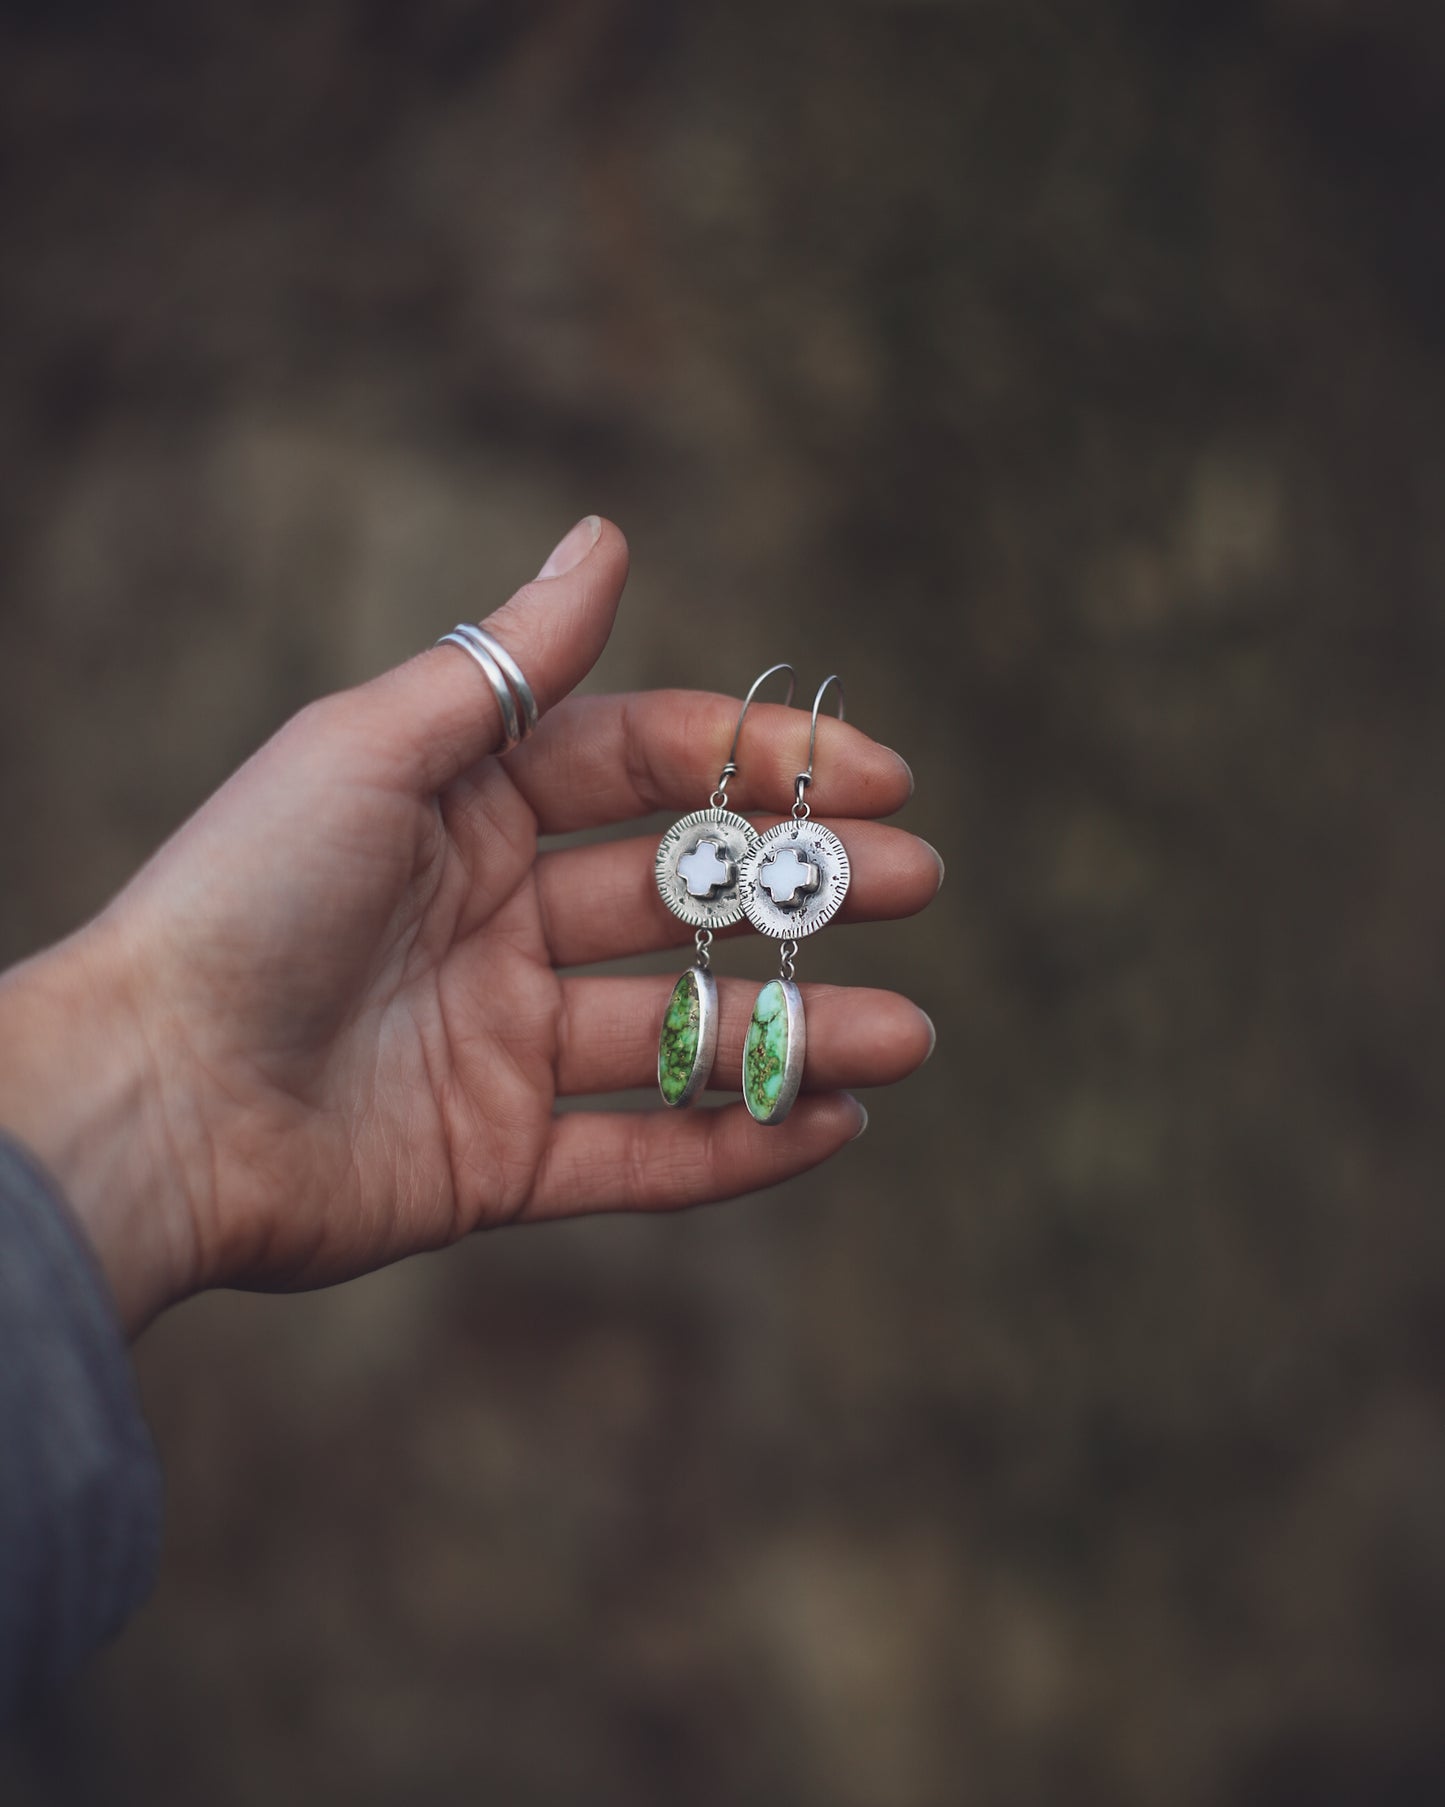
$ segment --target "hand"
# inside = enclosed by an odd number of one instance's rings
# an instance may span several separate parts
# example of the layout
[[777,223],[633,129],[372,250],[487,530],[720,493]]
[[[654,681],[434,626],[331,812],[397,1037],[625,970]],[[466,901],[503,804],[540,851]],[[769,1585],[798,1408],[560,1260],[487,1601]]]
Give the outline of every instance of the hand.
[[[731,738],[739,704],[727,697],[674,691],[562,700],[598,658],[608,636],[628,565],[622,535],[594,518],[577,525],[542,571],[486,624],[518,658],[546,714],[535,736],[502,760],[497,705],[472,661],[449,645],[300,712],[207,803],[92,925],[0,981],[0,1120],[52,1168],[85,1223],[132,1330],[173,1299],[212,1284],[295,1289],[333,1282],[484,1227],[598,1211],[670,1209],[756,1190],[826,1160],[862,1128],[862,1107],[834,1087],[895,1081],[923,1062],[933,1043],[929,1019],[896,994],[805,985],[809,1024],[805,1093],[784,1126],[762,1129],[739,1102],[721,1110],[554,1113],[556,1099],[654,1084],[657,1031],[673,977],[568,976],[566,968],[692,941],[655,895],[652,835],[539,853],[538,836],[698,807],[711,791]],[[872,820],[902,805],[912,785],[903,761],[850,726],[821,720],[813,804],[848,847],[854,876],[845,918],[889,917],[921,909],[936,892],[942,868],[926,842]],[[807,745],[806,714],[760,703],[748,714],[736,806],[783,812]],[[716,1083],[734,1090],[754,986],[724,979]]]

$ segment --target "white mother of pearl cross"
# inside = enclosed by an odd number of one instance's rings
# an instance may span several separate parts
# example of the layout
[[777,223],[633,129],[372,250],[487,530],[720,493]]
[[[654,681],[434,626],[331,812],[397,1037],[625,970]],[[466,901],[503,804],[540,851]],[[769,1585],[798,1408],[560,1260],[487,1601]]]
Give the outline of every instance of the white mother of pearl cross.
[[795,848],[785,848],[761,867],[758,881],[779,907],[796,907],[802,897],[816,891],[823,878],[821,868],[804,859]]
[[715,841],[703,840],[677,863],[678,874],[682,877],[691,896],[701,899],[709,899],[733,883],[735,876],[735,866],[725,857],[723,848]]

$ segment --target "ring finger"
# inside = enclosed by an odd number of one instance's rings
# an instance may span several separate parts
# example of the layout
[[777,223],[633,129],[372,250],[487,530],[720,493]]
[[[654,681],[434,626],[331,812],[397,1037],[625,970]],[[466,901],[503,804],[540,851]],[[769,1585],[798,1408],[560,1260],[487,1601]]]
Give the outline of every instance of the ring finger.
[[[576,977],[564,980],[564,1018],[558,1057],[557,1087],[562,1095],[596,1094],[656,1085],[659,1029],[674,979],[666,976]],[[926,1014],[902,995],[882,990],[815,985],[801,986],[808,1027],[803,1083],[805,1090],[833,1090],[888,1084],[904,1078],[926,1060],[933,1047],[934,1029]],[[739,1090],[744,1041],[758,987],[756,981],[725,977],[718,981],[720,1021],[712,1084],[715,1089]]]

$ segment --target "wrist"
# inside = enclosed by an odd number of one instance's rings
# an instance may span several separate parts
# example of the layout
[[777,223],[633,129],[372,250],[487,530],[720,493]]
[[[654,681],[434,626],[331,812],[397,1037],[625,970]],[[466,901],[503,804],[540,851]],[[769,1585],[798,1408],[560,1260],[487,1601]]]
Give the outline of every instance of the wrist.
[[135,1335],[164,1307],[194,1289],[198,1261],[188,1202],[173,1163],[166,1156],[162,1104],[141,1012],[135,1007],[123,957],[104,924],[98,923],[0,976],[0,1126],[24,1145],[54,1178],[92,1245],[128,1334]]

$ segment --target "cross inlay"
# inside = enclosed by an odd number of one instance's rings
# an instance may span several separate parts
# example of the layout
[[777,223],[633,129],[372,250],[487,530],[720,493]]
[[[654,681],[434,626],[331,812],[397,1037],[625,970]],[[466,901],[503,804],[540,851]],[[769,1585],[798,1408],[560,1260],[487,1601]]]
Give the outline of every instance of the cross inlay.
[[725,857],[723,848],[716,841],[704,840],[678,862],[677,870],[692,897],[702,900],[710,900],[733,883],[735,876],[735,866]]
[[759,873],[759,882],[769,893],[775,904],[781,907],[796,907],[804,896],[818,889],[823,877],[822,869],[805,859],[794,848],[786,848],[764,863]]

